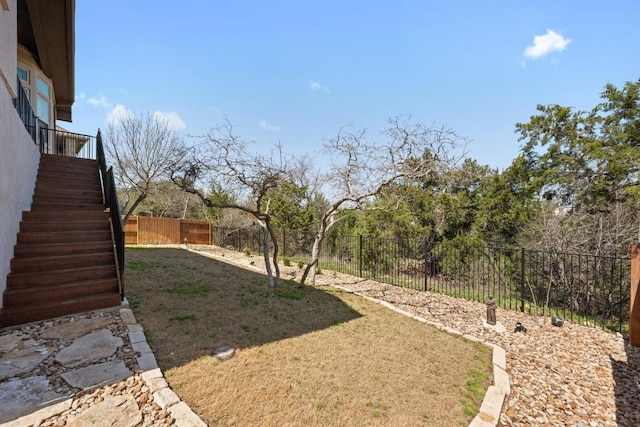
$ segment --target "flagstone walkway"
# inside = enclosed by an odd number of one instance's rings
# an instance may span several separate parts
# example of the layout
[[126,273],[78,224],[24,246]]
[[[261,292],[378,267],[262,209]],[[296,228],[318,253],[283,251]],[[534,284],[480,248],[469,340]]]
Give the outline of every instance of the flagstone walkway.
[[139,426],[207,426],[204,422],[169,388],[146,340],[143,330],[129,309],[120,309],[87,313],[0,330],[0,423],[1,427],[56,427],[69,426],[86,427],[107,425],[116,427]]

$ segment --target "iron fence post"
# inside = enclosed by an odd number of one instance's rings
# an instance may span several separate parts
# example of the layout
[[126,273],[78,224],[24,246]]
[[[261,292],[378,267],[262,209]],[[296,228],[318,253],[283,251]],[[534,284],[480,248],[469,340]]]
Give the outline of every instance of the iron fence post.
[[524,314],[525,308],[524,306],[525,298],[525,250],[523,246],[521,249],[521,261],[520,259],[521,267],[520,275],[521,295],[521,312],[523,312]]
[[283,245],[283,257],[284,257],[288,256],[286,254],[286,229],[283,229],[282,237]]
[[361,233],[359,236],[359,277],[363,277],[363,236]]
[[428,283],[427,282],[428,265],[427,261],[428,257],[428,246],[426,241],[425,239],[424,246],[424,256],[423,267],[424,273],[423,271],[424,276],[423,287],[423,291],[426,291]]

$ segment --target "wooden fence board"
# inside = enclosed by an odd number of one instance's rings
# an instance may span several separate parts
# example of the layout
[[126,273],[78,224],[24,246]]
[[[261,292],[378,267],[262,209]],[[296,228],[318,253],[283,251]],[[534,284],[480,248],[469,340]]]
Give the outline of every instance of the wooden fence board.
[[137,217],[131,216],[125,226],[125,244],[182,244],[186,243],[191,244],[211,244],[211,223],[204,221],[196,221],[171,218]]
[[138,244],[138,217],[130,216],[128,220],[124,227],[125,241],[125,245],[134,245]]

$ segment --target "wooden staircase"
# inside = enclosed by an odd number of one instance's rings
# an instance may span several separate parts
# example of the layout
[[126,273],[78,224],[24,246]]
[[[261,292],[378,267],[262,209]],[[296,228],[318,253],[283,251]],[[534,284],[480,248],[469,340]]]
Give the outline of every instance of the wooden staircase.
[[3,307],[0,311],[0,327],[15,325],[76,313],[120,305],[121,299],[109,216],[104,207],[98,163],[94,160],[42,154],[31,211],[25,211],[22,218],[6,287],[3,296]]

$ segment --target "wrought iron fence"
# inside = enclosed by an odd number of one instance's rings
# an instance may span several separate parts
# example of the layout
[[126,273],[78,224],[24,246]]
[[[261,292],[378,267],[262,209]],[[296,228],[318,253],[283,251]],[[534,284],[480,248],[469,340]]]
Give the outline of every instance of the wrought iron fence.
[[[324,239],[320,253],[319,266],[323,269],[332,270],[399,286],[441,293],[482,302],[493,296],[499,306],[536,315],[558,315],[574,322],[623,332],[628,325],[630,289],[630,256],[608,256],[485,246],[460,245],[451,242],[429,243],[416,239],[390,239],[361,236],[329,235]],[[261,251],[261,233],[256,229],[214,228],[212,230],[212,244],[239,250]],[[287,231],[278,235],[281,256],[305,260],[310,258],[313,236]]]
[[13,100],[13,103],[18,115],[29,133],[34,143],[36,143],[37,133],[36,135],[37,119],[33,109],[30,104],[28,97],[22,85],[20,78],[17,76],[17,86],[18,88],[16,96]]

